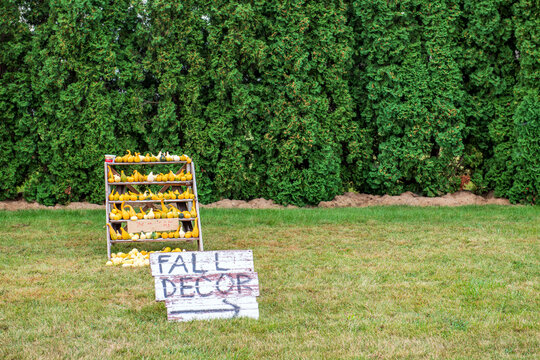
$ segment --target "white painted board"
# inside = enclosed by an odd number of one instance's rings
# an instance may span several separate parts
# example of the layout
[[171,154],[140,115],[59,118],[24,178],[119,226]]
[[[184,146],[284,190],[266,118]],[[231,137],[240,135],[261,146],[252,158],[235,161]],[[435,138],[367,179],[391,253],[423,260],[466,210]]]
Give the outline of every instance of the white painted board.
[[222,318],[248,317],[258,319],[259,313],[256,297],[259,293],[258,273],[254,272],[253,255],[252,250],[223,250],[225,251],[169,252],[159,252],[150,254],[151,272],[155,280],[156,301],[165,301],[169,320],[179,321],[202,320]]
[[205,299],[201,298],[166,300],[168,320],[175,321],[208,320],[212,319],[246,317],[258,319],[259,315],[258,305],[255,297],[245,297],[239,298],[232,297],[225,299],[214,298],[212,299]]
[[253,258],[253,254],[251,250],[224,250],[222,251],[203,251],[174,253],[170,252],[166,253],[162,252],[158,252],[150,254],[150,263],[152,276],[194,275],[199,275],[207,273],[238,272],[252,272],[254,269]]
[[216,298],[220,299],[232,296],[238,297],[259,296],[259,289],[258,274],[254,272],[242,272],[228,273],[210,273],[194,275],[160,276],[154,276],[156,301],[163,301],[172,298]]

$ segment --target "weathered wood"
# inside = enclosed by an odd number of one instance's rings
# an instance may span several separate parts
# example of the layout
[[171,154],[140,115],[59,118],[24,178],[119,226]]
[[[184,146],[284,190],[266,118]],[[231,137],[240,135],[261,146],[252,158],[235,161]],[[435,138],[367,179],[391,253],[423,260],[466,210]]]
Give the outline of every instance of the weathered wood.
[[140,161],[142,162],[118,162],[108,163],[106,164],[113,165],[132,165],[130,166],[137,165],[147,165],[166,164],[177,164],[182,163],[186,164],[188,162],[186,161],[171,161],[159,162],[161,161],[155,162],[144,162]]
[[191,242],[196,241],[199,239],[197,238],[165,238],[167,239],[161,238],[156,238],[158,239],[128,240],[111,240],[111,243],[126,243],[133,242],[131,243],[141,242],[139,243],[146,242]]
[[[112,200],[114,201],[109,201],[110,204],[120,204],[124,202],[126,203],[124,204],[139,203],[154,203],[162,201],[160,200],[135,200],[123,201],[115,200],[117,201]],[[195,199],[163,199],[164,203],[173,203],[188,202],[192,202],[197,200]]]
[[190,181],[155,181],[151,182],[147,181],[141,182],[119,182],[109,183],[109,185],[170,185],[176,185],[191,186],[192,184],[192,180],[188,180]]
[[200,298],[184,299],[175,299],[166,301],[168,320],[173,321],[208,320],[212,319],[227,318],[246,317],[258,319],[259,315],[258,305],[255,297],[232,297],[224,299],[217,298],[209,299]]
[[[123,220],[112,220],[108,221],[112,224],[121,223],[132,221],[134,222],[139,221],[144,221],[142,220],[125,220],[121,219]],[[193,221],[196,219],[194,218],[171,218],[174,219],[185,222],[188,221]],[[175,228],[174,230],[176,230]]]
[[[222,251],[190,252],[180,253],[169,253],[157,252],[150,254],[150,263],[152,276],[198,275],[203,273],[242,272],[250,272],[254,271],[253,254],[251,250],[224,250]],[[186,267],[181,266],[182,262]]]
[[197,298],[205,298],[205,299],[255,296],[259,296],[259,291],[258,274],[254,272],[232,272],[230,273],[213,273],[193,275],[163,276],[157,276],[154,278],[155,282],[155,289],[156,301],[164,301],[171,298],[180,298],[184,299]]
[[226,250],[220,251],[169,253],[159,252],[150,254],[150,260],[151,272],[155,280],[156,301],[165,301],[169,320],[179,321],[202,320],[220,318],[249,317],[258,319],[259,313],[256,298],[259,294],[258,274],[253,271],[253,254],[251,250]]
[[168,218],[164,219],[143,219],[132,221],[127,219],[127,231],[130,233],[138,233],[142,231],[146,232],[159,231],[174,231],[178,229],[180,223],[178,218]]

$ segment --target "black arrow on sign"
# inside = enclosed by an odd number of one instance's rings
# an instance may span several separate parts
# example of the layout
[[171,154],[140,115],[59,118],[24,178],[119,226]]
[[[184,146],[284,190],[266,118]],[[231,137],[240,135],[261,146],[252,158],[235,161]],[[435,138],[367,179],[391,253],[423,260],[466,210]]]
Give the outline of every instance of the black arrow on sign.
[[176,314],[197,313],[216,313],[234,311],[233,319],[239,315],[240,307],[237,305],[229,302],[225,299],[223,299],[223,303],[229,305],[233,307],[232,309],[214,309],[192,310],[184,310],[172,311],[168,314],[174,315]]

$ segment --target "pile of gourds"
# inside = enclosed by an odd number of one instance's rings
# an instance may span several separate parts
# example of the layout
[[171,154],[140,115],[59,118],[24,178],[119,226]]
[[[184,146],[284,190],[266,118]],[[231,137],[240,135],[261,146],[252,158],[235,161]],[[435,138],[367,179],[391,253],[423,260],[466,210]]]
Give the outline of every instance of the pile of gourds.
[[160,152],[157,156],[148,153],[147,152],[145,156],[141,156],[141,153],[137,153],[132,154],[130,150],[125,150],[128,152],[123,156],[115,157],[114,161],[115,163],[152,162],[159,162],[186,161],[187,163],[191,163],[191,159],[185,154],[180,156],[171,154],[168,152],[164,153]]
[[162,239],[185,238],[187,239],[192,238],[197,238],[199,234],[198,224],[196,220],[192,231],[184,231],[181,223],[175,231],[151,232],[129,233],[122,227],[120,227],[120,231],[115,231],[109,222],[106,226],[109,226],[111,240],[131,240],[133,241],[151,239],[157,239],[164,238]]
[[[112,266],[133,267],[138,267],[149,266],[149,257],[151,253],[154,253],[154,251],[150,251],[148,252],[144,250],[139,252],[138,249],[134,248],[130,252],[126,253],[120,252],[111,254],[111,260],[106,262],[106,266]],[[170,247],[166,247],[161,250],[161,252],[182,252],[187,251],[184,249],[176,248],[172,251]]]
[[182,218],[189,219],[197,217],[197,212],[195,206],[192,206],[191,211],[181,211],[172,205],[165,206],[163,200],[161,200],[161,210],[152,208],[147,212],[142,209],[142,207],[139,207],[140,212],[136,212],[134,208],[130,205],[126,205],[123,201],[119,210],[114,203],[113,208],[109,214],[109,220],[130,220],[135,221],[145,219],[149,219]]
[[109,201],[122,201],[153,200],[157,201],[161,200],[190,199],[194,199],[194,195],[190,187],[187,190],[181,193],[177,190],[173,192],[174,191],[169,190],[168,192],[155,194],[151,191],[146,191],[142,193],[137,194],[130,191],[124,194],[120,194],[116,191],[113,190],[109,195]]

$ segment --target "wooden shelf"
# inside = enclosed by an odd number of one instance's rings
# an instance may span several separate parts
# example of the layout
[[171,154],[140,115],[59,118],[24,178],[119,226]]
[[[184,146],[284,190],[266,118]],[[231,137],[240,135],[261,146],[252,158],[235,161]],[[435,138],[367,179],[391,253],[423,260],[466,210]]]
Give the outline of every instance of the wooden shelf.
[[[109,220],[109,221],[111,224],[127,222],[128,221],[138,221],[136,220],[125,220],[121,219],[123,220]],[[193,221],[197,218],[170,218],[173,219],[177,219],[180,221],[185,221],[185,222],[189,221]],[[142,221],[145,220],[155,220],[157,219],[138,219]],[[160,218],[156,220],[164,219],[170,219],[168,218]]]
[[130,162],[132,163],[126,162],[128,163],[122,162],[121,163],[115,162],[105,162],[105,164],[110,165],[147,165],[166,164],[174,164],[187,163],[187,161],[171,161],[159,162],[161,161],[155,162],[146,162],[140,161],[142,162]]
[[[188,218],[178,217],[169,219],[178,219],[180,224],[189,223],[188,227],[193,226],[198,226],[199,232],[199,236],[195,238],[166,238],[135,240],[110,239],[110,230],[107,226],[107,253],[110,260],[111,252],[111,244],[115,243],[170,242],[196,242],[199,251],[204,251],[203,240],[198,201],[195,165],[191,159],[181,161],[158,161],[146,162],[142,161],[138,162],[104,162],[104,173],[106,201],[106,221],[111,224],[116,228],[122,224],[131,221],[135,222],[139,220],[111,220],[109,216],[114,204],[117,206],[123,203],[130,204],[134,207],[139,206],[151,207],[156,206],[159,208],[160,203],[174,204],[181,211],[190,211],[195,208],[198,216],[195,218]],[[169,168],[177,168],[175,174],[178,175],[184,171],[192,174],[192,179],[184,181],[177,180],[171,181],[130,181],[109,182],[109,167],[114,175],[119,175],[119,169],[115,166],[131,166],[139,166],[143,167],[146,165],[174,165]],[[163,199],[153,200],[151,199],[139,200],[138,195],[136,200],[109,200],[109,196],[113,191],[124,192],[131,190],[138,194],[141,188],[134,188],[135,185],[149,186],[154,185],[159,186],[159,193],[164,194],[169,188],[191,187],[194,199]],[[151,224],[150,228],[154,228],[158,222]],[[142,221],[151,220],[149,219],[140,219],[142,225]]]
[[172,241],[185,242],[189,242],[198,241],[199,240],[198,236],[197,238],[168,238],[164,239],[162,238],[154,239],[134,240],[110,240],[111,243],[127,243],[146,242],[159,242]]
[[190,181],[159,181],[147,182],[149,181],[143,182],[108,182],[109,186],[116,185],[173,185],[178,184],[176,185],[191,186],[192,184],[192,180],[188,180]]
[[[126,200],[122,201],[118,200],[114,201],[109,200],[110,205],[111,204],[122,204],[123,202],[128,203],[155,203],[159,204],[161,200]],[[164,203],[185,202],[191,202],[196,201],[196,197],[195,199],[163,199]]]

